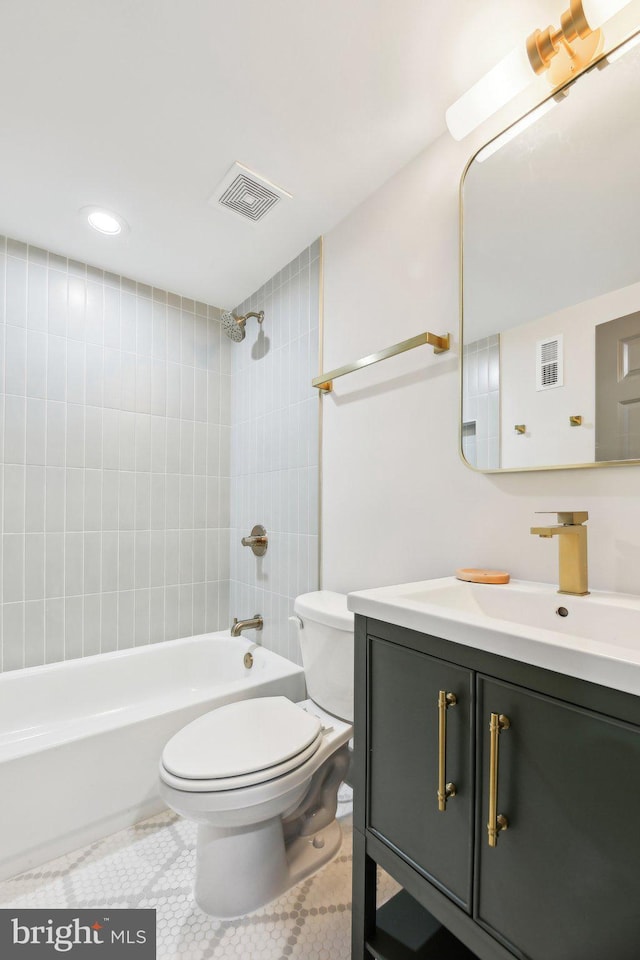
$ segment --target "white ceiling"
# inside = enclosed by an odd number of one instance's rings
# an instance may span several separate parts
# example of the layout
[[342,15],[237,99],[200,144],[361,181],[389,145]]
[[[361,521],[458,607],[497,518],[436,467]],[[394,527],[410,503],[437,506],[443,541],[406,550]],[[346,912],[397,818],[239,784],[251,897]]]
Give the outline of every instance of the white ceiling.
[[[59,0],[1,0],[0,5],[0,232],[179,293],[225,307],[238,303],[318,236],[326,231],[444,131],[444,109],[535,26],[545,26],[567,4],[550,0],[315,0]],[[208,198],[236,159],[293,194],[257,224],[209,204]],[[111,239],[93,233],[77,212],[87,204],[100,204],[123,215],[132,229],[126,237]]]

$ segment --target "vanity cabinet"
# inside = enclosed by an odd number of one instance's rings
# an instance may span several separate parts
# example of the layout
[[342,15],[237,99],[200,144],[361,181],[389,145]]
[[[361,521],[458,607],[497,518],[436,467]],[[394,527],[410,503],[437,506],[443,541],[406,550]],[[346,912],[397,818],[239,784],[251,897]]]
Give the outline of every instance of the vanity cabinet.
[[[353,957],[387,960],[471,958],[482,960],[601,960],[606,956],[634,960],[640,956],[640,709],[634,696],[360,616],[356,618],[356,670]],[[383,866],[405,888],[394,903],[375,911],[375,864]],[[495,847],[488,842],[491,784],[496,787],[496,818],[504,817],[508,827],[495,833]],[[440,750],[445,749],[446,780],[455,782],[455,792],[439,810]],[[455,694],[455,703],[444,710],[437,700],[442,693]]]
[[[464,668],[376,638],[371,640],[370,673],[370,785],[369,822],[371,827],[434,884],[468,912],[471,908],[474,810],[472,800],[473,766],[473,673]],[[448,708],[446,719],[447,782],[455,782],[456,796],[447,801],[446,814],[439,812],[437,798],[439,731],[437,708],[440,690],[456,695],[456,705]]]

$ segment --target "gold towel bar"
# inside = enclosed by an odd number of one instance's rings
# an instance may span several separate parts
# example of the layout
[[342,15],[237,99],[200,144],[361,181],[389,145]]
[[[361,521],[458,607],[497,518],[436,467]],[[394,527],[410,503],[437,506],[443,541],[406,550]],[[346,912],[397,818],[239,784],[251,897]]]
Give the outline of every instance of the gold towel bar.
[[312,386],[317,388],[324,393],[331,392],[333,380],[359,369],[386,359],[425,344],[433,346],[436,354],[447,352],[450,348],[450,335],[439,336],[429,332],[425,332],[373,354],[319,376],[312,380]]

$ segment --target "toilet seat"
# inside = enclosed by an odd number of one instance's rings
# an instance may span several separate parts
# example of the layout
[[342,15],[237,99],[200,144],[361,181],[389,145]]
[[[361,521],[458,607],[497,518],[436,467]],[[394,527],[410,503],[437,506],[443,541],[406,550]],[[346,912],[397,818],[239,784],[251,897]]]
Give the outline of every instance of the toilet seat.
[[252,699],[231,703],[213,710],[184,727],[166,744],[161,761],[161,776],[165,783],[178,789],[193,792],[213,792],[237,789],[270,780],[295,770],[316,753],[323,739],[323,728],[320,719],[284,697]]

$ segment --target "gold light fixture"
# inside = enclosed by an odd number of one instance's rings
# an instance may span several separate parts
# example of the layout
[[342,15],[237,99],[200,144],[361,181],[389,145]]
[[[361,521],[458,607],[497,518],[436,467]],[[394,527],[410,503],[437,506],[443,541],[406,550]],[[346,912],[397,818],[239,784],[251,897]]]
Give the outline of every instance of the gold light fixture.
[[455,139],[460,140],[528,87],[536,76],[546,75],[554,88],[577,75],[597,57],[603,48],[603,36],[600,27],[627,6],[630,0],[570,0],[570,5],[561,15],[559,28],[550,26],[542,30],[538,29],[531,33],[524,44],[519,45],[451,106],[446,113],[447,126]]

